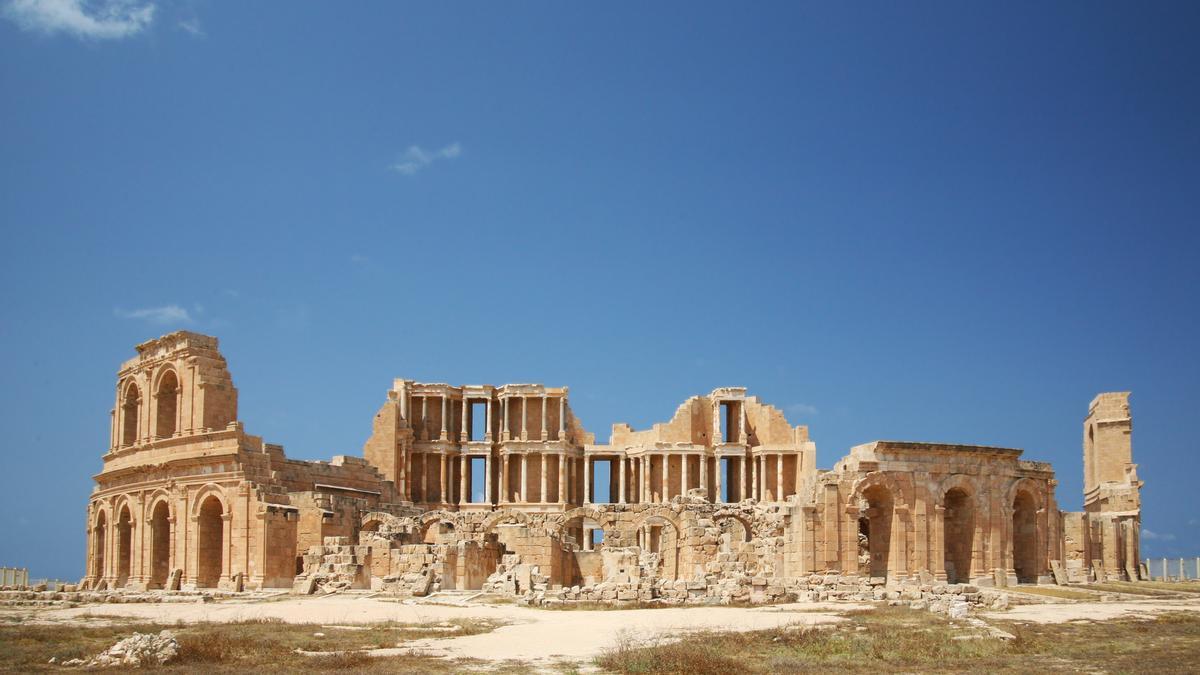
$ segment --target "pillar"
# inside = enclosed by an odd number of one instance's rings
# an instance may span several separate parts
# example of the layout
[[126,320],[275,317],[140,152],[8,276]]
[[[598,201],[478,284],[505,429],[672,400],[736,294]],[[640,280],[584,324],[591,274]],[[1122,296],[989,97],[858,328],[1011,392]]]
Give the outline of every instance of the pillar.
[[719,455],[715,457],[715,493],[714,497],[711,501],[715,503],[723,503],[724,499],[722,491],[722,474],[720,462],[721,458]]
[[469,470],[471,463],[471,457],[464,455],[460,455],[459,460],[460,483],[457,504],[469,503],[472,501],[471,497],[468,493],[467,485]]
[[754,500],[759,499],[759,490],[758,469],[759,463],[758,458],[752,456],[751,458],[752,462],[751,473],[752,486],[751,487],[752,491],[751,495]]
[[442,397],[442,411],[441,421],[440,440],[444,441],[448,440],[448,431],[447,433],[448,421],[447,404],[448,398],[444,393]]
[[700,483],[699,487],[703,489],[705,492],[706,499],[711,502],[714,501],[708,493],[707,468],[707,458],[706,454],[701,454],[699,457],[699,465]]
[[427,396],[421,396],[421,418],[420,428],[421,433],[417,437],[422,440],[427,440],[428,435],[427,414]]
[[566,441],[565,409],[566,396],[564,395],[559,397],[559,430],[558,441]]
[[669,499],[669,454],[665,452],[662,456],[662,488],[661,499],[662,503],[667,503]]
[[745,431],[745,412],[743,408],[744,401],[738,401],[736,407],[733,407],[738,417],[738,441],[741,445],[747,443]]
[[548,470],[547,455],[545,452],[540,453],[541,461],[539,502],[544,503],[548,502],[547,487],[547,474]]
[[508,419],[509,418],[508,411],[508,398],[504,398],[500,401],[502,409],[501,411],[502,415],[502,441],[508,441],[510,438],[510,433]]
[[689,469],[688,465],[690,456],[685,453],[681,455],[682,472],[681,475],[681,495],[686,497],[689,486],[688,484],[689,478]]
[[485,458],[485,494],[484,501],[489,505],[493,505],[492,492],[492,458],[489,450],[489,454]]
[[592,500],[591,469],[590,459],[585,455],[583,460],[584,464],[584,504],[590,504]]
[[627,458],[623,456],[619,458],[620,465],[619,470],[619,484],[618,503],[622,504],[626,503],[626,466]]
[[520,434],[519,438],[523,441],[528,441],[527,418],[527,397],[522,396],[520,397],[521,405]]
[[469,420],[470,404],[468,397],[464,396],[462,399],[462,405],[461,424],[458,439],[459,444],[471,442],[471,424],[472,420]]
[[428,502],[428,461],[429,453],[422,453],[421,458],[422,471],[421,472],[421,502]]
[[784,497],[783,480],[783,461],[784,457],[782,453],[777,455],[777,468],[776,475],[777,481],[776,486],[775,501],[783,501]]
[[[492,433],[492,421],[491,423],[493,403],[490,398],[486,401],[485,410],[485,428],[484,439],[486,443],[491,443],[493,438]],[[490,498],[490,492],[489,494],[489,500]]]
[[[448,488],[447,457],[444,453],[440,455],[439,466],[439,501],[444,504],[448,502],[447,497]],[[444,425],[443,430],[444,433]]]
[[544,394],[541,398],[542,402],[541,421],[541,440],[544,441],[548,440],[547,419],[547,398]]
[[519,500],[523,503],[528,503],[529,501],[527,493],[528,489],[527,473],[528,455],[523,453],[521,457],[520,477],[521,477],[519,496]]
[[558,459],[558,502],[564,504],[567,502],[566,457],[565,453],[561,453],[557,455]]
[[501,458],[502,460],[499,495],[501,504],[510,502],[509,456],[506,452]]

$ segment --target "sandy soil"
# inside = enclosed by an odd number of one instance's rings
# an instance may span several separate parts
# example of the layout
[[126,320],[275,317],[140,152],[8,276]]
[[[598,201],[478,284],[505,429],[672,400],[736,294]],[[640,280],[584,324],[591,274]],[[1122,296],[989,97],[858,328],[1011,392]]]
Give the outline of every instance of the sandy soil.
[[110,604],[35,611],[33,618],[39,622],[70,623],[93,620],[97,617],[122,617],[163,623],[186,622],[224,622],[260,618],[276,618],[287,622],[341,625],[380,622],[425,623],[474,618],[507,624],[494,631],[478,635],[420,640],[395,650],[376,650],[377,655],[400,654],[418,651],[452,657],[472,657],[497,661],[513,659],[529,661],[577,660],[589,658],[614,645],[623,635],[640,643],[678,636],[682,632],[711,629],[749,631],[791,625],[814,625],[841,621],[843,611],[866,608],[870,605],[843,603],[810,603],[755,607],[721,607],[621,610],[588,610],[548,611],[509,605],[498,606],[477,604],[461,606],[410,604],[367,597],[341,595],[318,598],[289,598],[263,602],[231,601],[203,604]]
[[1060,623],[1072,621],[1099,621],[1122,618],[1149,618],[1158,613],[1183,611],[1190,612],[1200,612],[1200,598],[1173,600],[1129,600],[1109,602],[1060,603],[1025,605],[1017,606],[1002,612],[989,612],[980,614],[981,618],[1039,623]]

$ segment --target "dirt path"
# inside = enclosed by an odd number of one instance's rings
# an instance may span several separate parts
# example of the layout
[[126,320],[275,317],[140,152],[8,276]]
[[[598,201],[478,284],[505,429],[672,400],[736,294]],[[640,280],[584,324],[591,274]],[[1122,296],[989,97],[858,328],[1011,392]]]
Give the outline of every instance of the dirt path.
[[289,623],[358,624],[391,621],[405,623],[427,623],[458,619],[484,619],[505,625],[492,632],[467,636],[419,640],[399,649],[375,651],[378,655],[400,654],[419,651],[452,657],[468,657],[499,661],[507,660],[542,661],[587,659],[614,645],[623,635],[642,643],[677,636],[683,632],[712,629],[746,631],[774,628],[792,624],[813,625],[842,621],[841,613],[870,605],[843,603],[810,603],[757,607],[706,607],[630,610],[588,610],[548,611],[515,606],[407,604],[362,596],[331,596],[322,598],[289,598],[264,602],[228,602],[201,604],[113,604],[35,611],[33,618],[37,622],[70,623],[93,620],[97,617],[119,617],[163,623],[186,622],[225,622],[272,617]]

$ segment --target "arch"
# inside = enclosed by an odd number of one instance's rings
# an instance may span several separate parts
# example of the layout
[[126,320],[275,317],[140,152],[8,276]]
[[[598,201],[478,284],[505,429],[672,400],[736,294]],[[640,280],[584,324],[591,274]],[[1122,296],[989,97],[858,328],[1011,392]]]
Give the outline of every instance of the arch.
[[164,498],[154,499],[150,510],[151,516],[149,521],[151,546],[150,557],[150,578],[149,583],[151,588],[165,588],[170,567],[171,520],[169,501]]
[[867,563],[861,566],[871,577],[884,577],[888,575],[891,558],[891,545],[897,494],[888,485],[894,485],[894,481],[888,480],[859,481],[855,489],[856,501],[859,505],[858,530],[860,546],[869,559]]
[[198,587],[216,587],[220,583],[223,568],[224,548],[225,508],[216,492],[209,492],[199,504],[196,516],[197,528],[196,551],[197,560],[196,583]]
[[729,553],[737,553],[744,548],[744,544],[751,541],[753,529],[750,523],[741,516],[733,514],[724,514],[713,517],[713,521],[720,531],[719,551]]
[[121,400],[121,446],[131,446],[137,444],[139,424],[139,410],[141,398],[140,390],[136,383],[131,379],[123,389]]
[[93,531],[93,565],[92,574],[97,580],[98,584],[105,575],[105,558],[107,542],[107,531],[108,515],[106,510],[102,507],[97,509]]
[[673,581],[678,578],[681,537],[682,528],[676,520],[668,515],[670,511],[665,512],[650,512],[635,523],[641,549],[646,553],[659,553],[660,578]]
[[955,486],[947,490],[941,497],[945,510],[943,517],[943,561],[948,583],[968,583],[973,572],[972,567],[976,519],[975,496],[967,492],[965,487]]
[[126,499],[124,503],[118,508],[116,525],[117,547],[117,556],[116,583],[117,587],[124,587],[130,581],[132,562],[132,543],[133,521],[129,503]]
[[908,509],[908,501],[903,490],[898,482],[890,474],[878,471],[872,471],[853,483],[851,502],[861,501],[863,492],[872,487],[880,487],[884,489],[890,494],[892,502],[897,508]]
[[436,540],[430,540],[430,531],[435,524],[439,526],[436,535],[453,533],[458,529],[452,512],[442,511],[433,511],[423,515],[420,520],[417,541],[427,543],[436,543]]
[[228,501],[222,487],[213,483],[207,483],[196,492],[192,499],[191,506],[191,513],[192,517],[196,517],[200,515],[201,506],[208,497],[214,497],[220,505],[222,515],[229,513]]
[[167,366],[159,373],[154,391],[155,420],[156,438],[169,438],[175,434],[177,429],[178,408],[180,391],[180,380],[174,368]]
[[510,509],[506,509],[494,512],[485,519],[482,524],[482,530],[485,535],[493,530],[496,526],[513,522],[528,526],[529,524],[529,518],[524,512]]
[[1017,489],[1013,497],[1012,506],[1012,564],[1018,583],[1036,583],[1041,572],[1038,557],[1037,514],[1038,510],[1034,493],[1027,489]]

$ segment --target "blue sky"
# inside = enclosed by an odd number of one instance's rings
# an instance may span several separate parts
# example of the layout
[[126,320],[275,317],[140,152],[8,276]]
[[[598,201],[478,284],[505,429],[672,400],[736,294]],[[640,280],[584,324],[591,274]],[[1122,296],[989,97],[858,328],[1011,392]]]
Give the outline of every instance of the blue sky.
[[667,419],[685,397],[739,384],[809,426],[825,469],[857,443],[883,438],[1006,445],[1056,464],[1062,508],[1081,507],[1081,421],[1095,392],[1132,390],[1135,458],[1144,481],[1144,551],[1151,556],[1200,555],[1194,474],[1200,370],[1197,365],[1197,196],[1200,185],[1200,10],[1195,3],[653,3],[248,3],[9,0],[0,11],[0,351],[3,355],[0,565],[28,565],[35,576],[80,577],[83,569],[85,504],[106,445],[115,371],[137,343],[181,327],[218,335],[231,366],[246,427],[303,459],[358,453],[393,377],[464,383],[542,382],[571,387],[573,409],[601,440],[619,420],[640,428]]

